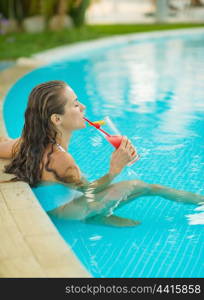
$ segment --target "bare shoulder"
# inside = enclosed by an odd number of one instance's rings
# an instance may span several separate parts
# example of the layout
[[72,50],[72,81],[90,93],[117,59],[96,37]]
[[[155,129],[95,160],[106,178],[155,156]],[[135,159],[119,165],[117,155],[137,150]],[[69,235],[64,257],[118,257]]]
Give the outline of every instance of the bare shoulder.
[[76,163],[74,159],[70,153],[66,152],[59,151],[55,151],[52,155],[52,166],[56,168],[58,169],[56,170],[61,170],[61,171],[65,170],[69,167],[74,167],[79,168]]
[[[54,151],[52,154],[51,159],[49,165],[50,168],[55,170],[59,176],[63,178],[64,179],[63,184],[65,184],[72,188],[82,191],[89,183],[81,171],[75,160],[71,154],[67,152],[58,151]],[[52,180],[62,183],[61,181],[56,180],[56,177],[52,177],[53,175],[52,173],[48,172],[44,169],[43,175],[45,182],[46,180],[50,181],[50,175],[52,178]],[[74,183],[70,183],[70,177],[72,178],[73,182]],[[80,181],[80,185],[75,184],[75,183],[79,183]],[[45,165],[47,160],[46,158],[45,163]],[[47,153],[45,156],[47,157]],[[67,183],[66,181],[67,178]]]
[[77,181],[81,179],[82,175],[82,173],[79,167],[71,154],[67,152],[56,151],[53,155],[52,158],[52,165],[51,163],[52,168],[54,168],[59,175],[63,177],[71,176]]

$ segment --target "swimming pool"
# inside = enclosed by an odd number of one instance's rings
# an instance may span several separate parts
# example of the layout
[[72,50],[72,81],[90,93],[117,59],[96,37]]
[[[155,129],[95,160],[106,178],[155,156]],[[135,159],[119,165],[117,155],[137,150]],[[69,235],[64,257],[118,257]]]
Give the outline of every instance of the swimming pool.
[[[9,135],[14,138],[21,134],[28,95],[32,87],[41,82],[56,79],[65,80],[72,86],[79,98],[87,107],[87,116],[92,120],[101,119],[108,114],[122,133],[129,136],[142,158],[130,168],[126,168],[115,180],[138,179],[151,183],[158,183],[179,189],[204,194],[203,180],[204,162],[203,130],[204,126],[203,80],[204,68],[204,33],[186,35],[168,36],[142,41],[135,40],[103,48],[85,53],[80,57],[75,57],[37,69],[21,79],[11,88],[5,100],[3,110],[6,127]],[[84,224],[76,221],[69,222],[51,218],[58,230],[91,274],[96,277],[204,277],[204,248],[203,217],[202,206],[199,212],[194,205],[188,205],[167,200],[160,197],[141,197],[115,212],[119,215],[142,221],[140,226],[133,228],[115,228]],[[70,152],[90,181],[103,176],[108,170],[109,159],[113,149],[95,130],[88,126],[72,136]],[[53,197],[66,195],[66,191],[59,185]]]

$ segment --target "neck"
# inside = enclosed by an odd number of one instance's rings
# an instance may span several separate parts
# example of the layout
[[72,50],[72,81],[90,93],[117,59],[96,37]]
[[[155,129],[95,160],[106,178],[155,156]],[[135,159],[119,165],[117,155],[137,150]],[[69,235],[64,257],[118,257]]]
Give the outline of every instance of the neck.
[[71,132],[65,132],[67,133],[63,133],[62,136],[58,136],[56,140],[58,144],[59,144],[66,150],[68,149],[72,133],[71,135]]

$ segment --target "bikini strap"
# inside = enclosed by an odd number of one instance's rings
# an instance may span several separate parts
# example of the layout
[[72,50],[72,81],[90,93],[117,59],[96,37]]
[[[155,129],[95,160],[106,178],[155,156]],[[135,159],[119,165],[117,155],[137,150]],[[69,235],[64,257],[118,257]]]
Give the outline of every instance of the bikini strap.
[[56,144],[59,150],[63,151],[61,152],[66,152],[64,148],[59,144]]

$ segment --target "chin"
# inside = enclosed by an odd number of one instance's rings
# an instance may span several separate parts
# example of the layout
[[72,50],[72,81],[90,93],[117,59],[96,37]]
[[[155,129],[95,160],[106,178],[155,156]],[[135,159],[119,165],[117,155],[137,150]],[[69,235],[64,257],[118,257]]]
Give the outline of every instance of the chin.
[[74,129],[74,130],[78,130],[82,129],[86,127],[86,124],[85,123],[81,125]]
[[86,122],[84,121],[81,127],[81,128],[85,128],[86,126]]

